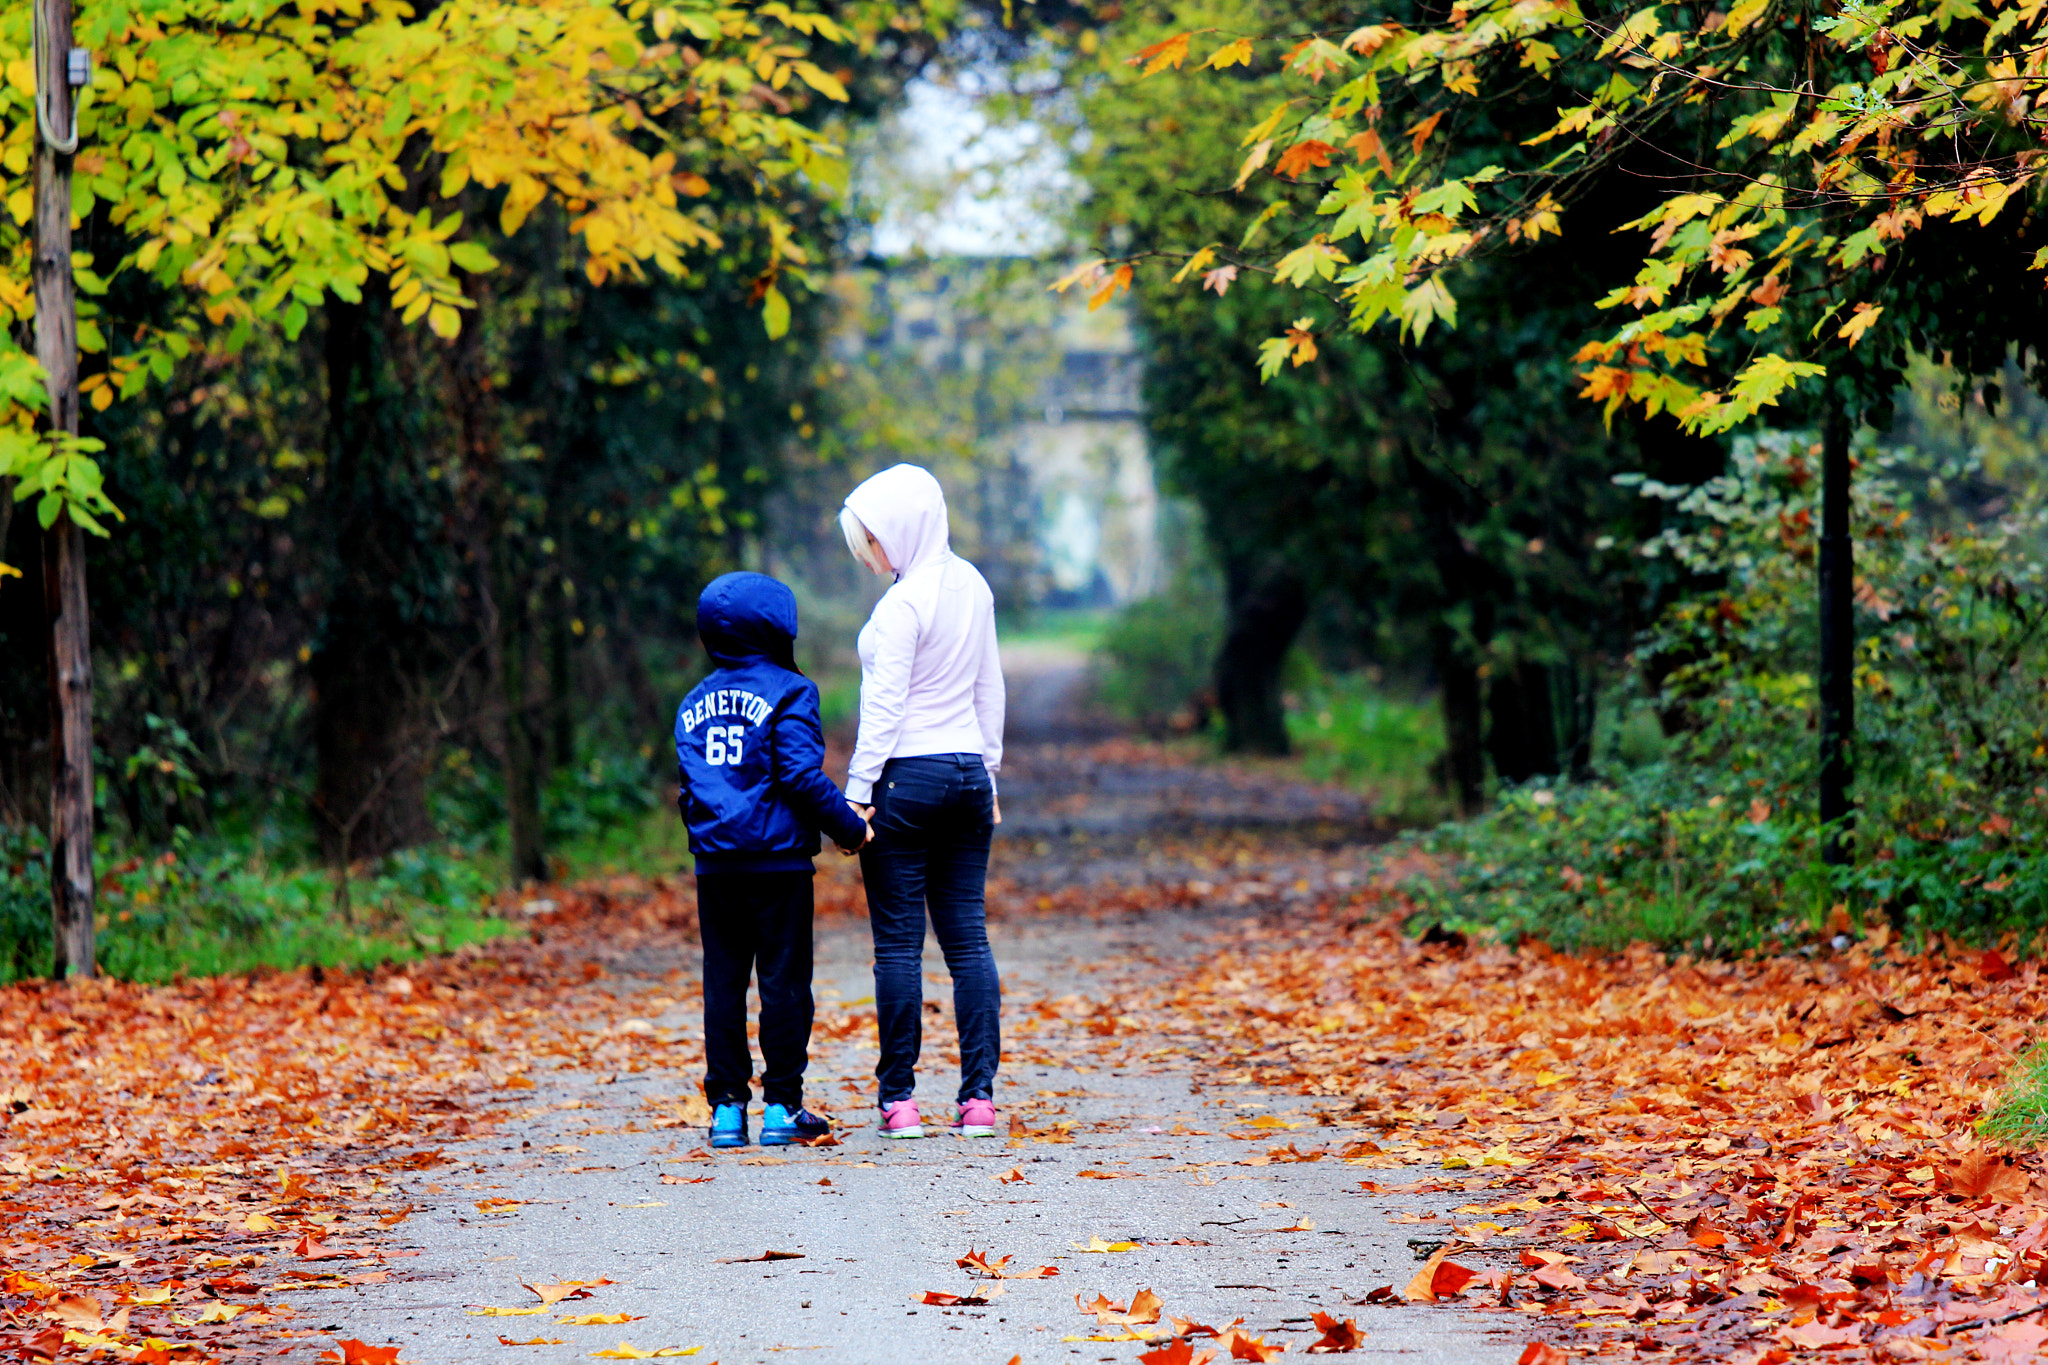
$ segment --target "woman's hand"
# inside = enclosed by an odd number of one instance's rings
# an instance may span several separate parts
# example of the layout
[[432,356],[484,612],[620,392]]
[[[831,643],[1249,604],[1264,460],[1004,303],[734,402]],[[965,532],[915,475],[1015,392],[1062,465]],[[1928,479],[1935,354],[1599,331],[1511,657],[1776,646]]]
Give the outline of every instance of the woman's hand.
[[992,799],[993,815],[992,824],[999,826],[1003,821],[1000,805],[1000,800],[998,796]]

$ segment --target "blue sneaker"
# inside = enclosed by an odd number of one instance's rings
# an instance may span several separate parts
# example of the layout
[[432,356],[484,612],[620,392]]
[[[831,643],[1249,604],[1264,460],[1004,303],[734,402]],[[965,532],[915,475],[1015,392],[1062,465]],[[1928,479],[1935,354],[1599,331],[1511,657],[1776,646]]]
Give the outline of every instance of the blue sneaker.
[[746,1105],[738,1102],[729,1102],[715,1105],[710,1132],[710,1146],[715,1149],[745,1147],[749,1141],[747,1126]]
[[800,1107],[793,1111],[779,1103],[765,1105],[761,1134],[761,1145],[787,1145],[824,1136],[831,1132],[831,1123]]

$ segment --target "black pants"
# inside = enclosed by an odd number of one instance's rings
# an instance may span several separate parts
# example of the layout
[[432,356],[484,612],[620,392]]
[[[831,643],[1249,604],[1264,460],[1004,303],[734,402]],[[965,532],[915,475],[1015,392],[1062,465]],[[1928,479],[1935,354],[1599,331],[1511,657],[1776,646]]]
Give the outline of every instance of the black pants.
[[813,880],[810,871],[699,874],[698,893],[703,970],[706,1097],[711,1104],[748,1101],[751,1060],[746,1030],[746,1001],[749,976],[758,971],[761,1005],[759,1032],[763,1064],[762,1085],[764,1102],[800,1108],[813,1016]]

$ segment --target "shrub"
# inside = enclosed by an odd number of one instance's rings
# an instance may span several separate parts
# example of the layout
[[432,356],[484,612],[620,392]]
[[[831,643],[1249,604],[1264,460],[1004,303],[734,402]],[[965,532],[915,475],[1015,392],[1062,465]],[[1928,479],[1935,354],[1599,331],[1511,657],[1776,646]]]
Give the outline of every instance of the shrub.
[[1805,439],[1776,434],[1738,441],[1729,474],[1690,491],[1641,482],[1644,495],[1672,503],[1671,526],[1642,549],[1710,587],[1676,602],[1639,645],[1613,707],[1653,706],[1669,737],[1663,755],[1633,768],[1602,754],[1594,781],[1513,791],[1483,819],[1438,830],[1429,841],[1460,867],[1454,881],[1417,889],[1442,912],[1592,947],[1639,936],[1669,943],[1754,942],[1820,929],[1837,903],[1857,914],[1881,912],[1915,936],[1939,932],[1980,939],[2048,924],[2048,579],[2039,553],[2048,519],[2026,504],[1981,525],[1968,524],[1941,501],[1938,478],[1909,498],[1902,453],[1865,448],[1857,483],[1856,858],[1852,868],[1822,869],[1814,804],[1817,628],[1813,592],[1818,483]]
[[1096,695],[1113,714],[1154,734],[1201,728],[1211,704],[1215,662],[1222,638],[1223,603],[1213,572],[1192,567],[1179,574],[1166,592],[1125,605],[1107,624],[1097,647]]

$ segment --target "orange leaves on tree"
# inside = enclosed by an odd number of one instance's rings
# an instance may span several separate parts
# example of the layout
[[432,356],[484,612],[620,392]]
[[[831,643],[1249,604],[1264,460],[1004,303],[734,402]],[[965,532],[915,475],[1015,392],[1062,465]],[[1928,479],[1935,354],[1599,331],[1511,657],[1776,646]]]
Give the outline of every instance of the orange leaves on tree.
[[1327,142],[1314,139],[1308,139],[1288,147],[1280,156],[1274,167],[1274,175],[1296,179],[1310,170],[1329,166],[1338,150]]
[[1836,332],[1837,338],[1847,340],[1852,348],[1857,344],[1865,333],[1873,326],[1884,311],[1883,306],[1874,306],[1867,302],[1859,302],[1854,306],[1850,317]]
[[1142,77],[1149,77],[1169,67],[1179,70],[1187,56],[1192,32],[1183,32],[1169,37],[1140,50],[1136,55],[1126,60],[1126,64],[1134,66],[1143,65]]
[[1109,273],[1107,279],[1091,294],[1088,304],[1089,311],[1095,311],[1113,300],[1118,293],[1129,291],[1133,278],[1133,266],[1125,263]]
[[1407,132],[1414,154],[1419,156],[1424,143],[1429,140],[1444,116],[1444,111],[1440,110],[1415,123]]
[[1363,165],[1370,161],[1376,161],[1384,174],[1390,177],[1395,174],[1395,167],[1376,129],[1368,128],[1346,139],[1344,146],[1350,148],[1359,164]]

